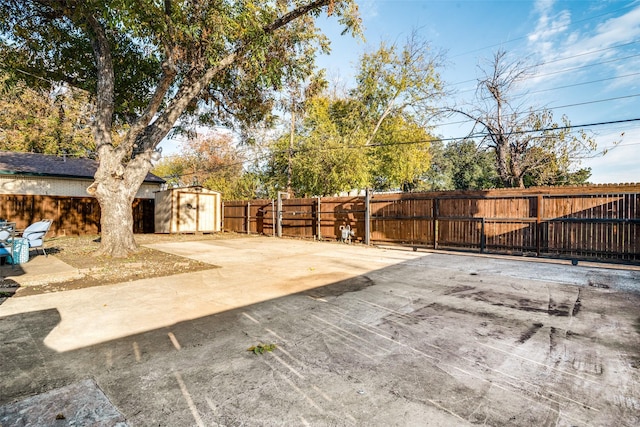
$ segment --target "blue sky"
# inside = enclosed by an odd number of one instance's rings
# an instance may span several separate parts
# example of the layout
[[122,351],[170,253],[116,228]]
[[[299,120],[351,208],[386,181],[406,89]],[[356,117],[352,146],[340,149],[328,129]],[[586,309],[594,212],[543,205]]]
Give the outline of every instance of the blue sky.
[[[552,110],[557,121],[565,113],[573,125],[579,125],[640,118],[640,1],[540,0],[491,1],[487,0],[358,0],[365,31],[366,43],[340,34],[340,28],[332,21],[321,24],[332,41],[332,54],[319,58],[318,65],[328,70],[329,79],[350,85],[356,62],[362,51],[375,49],[381,40],[396,42],[401,45],[414,28],[436,48],[446,52],[446,66],[441,71],[441,76],[457,93],[452,101],[459,105],[472,101],[476,79],[481,75],[479,66],[484,65],[498,49],[506,50],[511,57],[526,59],[529,64],[538,64],[533,75],[518,88],[518,93],[528,93],[526,103],[538,108],[546,107]],[[623,124],[605,125],[586,128],[596,140],[600,150],[610,148],[618,141],[618,145],[603,156],[583,160],[581,165],[592,168],[592,183],[640,182],[640,120]],[[463,137],[468,130],[468,124],[447,124],[461,121],[454,116],[436,128],[436,134],[446,138]]]

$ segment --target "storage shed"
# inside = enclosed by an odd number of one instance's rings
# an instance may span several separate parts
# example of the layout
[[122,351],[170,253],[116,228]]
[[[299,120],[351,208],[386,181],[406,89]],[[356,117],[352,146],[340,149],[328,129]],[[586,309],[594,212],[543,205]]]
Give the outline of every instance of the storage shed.
[[155,193],[155,233],[193,233],[197,232],[208,233],[221,231],[222,213],[221,193],[206,189],[200,186],[174,188]]

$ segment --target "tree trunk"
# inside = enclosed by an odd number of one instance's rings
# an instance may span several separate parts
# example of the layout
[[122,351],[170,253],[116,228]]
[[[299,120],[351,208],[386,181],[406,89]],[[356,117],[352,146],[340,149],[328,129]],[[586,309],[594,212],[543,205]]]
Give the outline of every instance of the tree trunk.
[[100,204],[101,212],[101,247],[95,254],[116,257],[125,257],[136,251],[137,247],[133,232],[133,210],[132,205],[136,194],[151,167],[150,152],[142,153],[128,163],[126,167],[120,163],[120,154],[117,149],[105,149],[102,152],[100,164],[95,176],[95,181],[87,190],[89,194],[94,195]]
[[507,152],[504,141],[497,141],[495,146],[496,160],[497,171],[501,181],[504,187],[511,187],[511,177],[509,172]]
[[[523,153],[527,151],[519,145],[521,144],[511,144],[510,149],[509,162],[511,179],[512,183],[511,187],[524,188],[524,178],[525,172],[524,168],[525,164],[523,160]],[[527,147],[524,144],[523,147]]]
[[137,245],[134,238],[133,229],[133,215],[132,208],[133,198],[129,189],[121,187],[118,191],[110,193],[108,197],[102,196],[97,196],[101,210],[101,246],[95,255],[105,255],[115,257],[125,257],[129,255],[137,249]]
[[524,188],[524,182],[523,178],[524,174],[520,166],[519,160],[514,155],[511,159],[511,179],[512,183],[511,187]]

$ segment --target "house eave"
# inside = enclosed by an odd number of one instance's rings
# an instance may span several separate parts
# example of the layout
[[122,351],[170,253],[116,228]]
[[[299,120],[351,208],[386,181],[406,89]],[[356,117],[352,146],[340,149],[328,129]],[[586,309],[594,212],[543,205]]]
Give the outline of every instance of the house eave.
[[[92,180],[95,178],[92,176],[81,175],[63,174],[38,173],[36,172],[14,171],[0,170],[0,175],[4,175],[20,177],[54,178],[75,179]],[[160,178],[156,179],[145,179],[143,183],[151,184],[155,184],[162,185],[165,181]]]

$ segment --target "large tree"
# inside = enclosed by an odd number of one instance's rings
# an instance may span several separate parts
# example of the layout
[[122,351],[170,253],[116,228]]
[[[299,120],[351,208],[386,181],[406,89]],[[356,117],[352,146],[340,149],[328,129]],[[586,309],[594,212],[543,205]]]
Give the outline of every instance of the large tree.
[[443,85],[440,79],[439,70],[442,66],[442,53],[434,50],[429,42],[419,37],[416,31],[413,31],[402,46],[382,42],[376,50],[364,53],[360,58],[358,72],[356,76],[356,85],[350,92],[351,98],[359,103],[359,119],[367,135],[367,145],[372,144],[386,119],[405,115],[410,121],[426,128],[429,121],[436,112],[435,104],[444,94]]
[[[443,94],[438,69],[441,65],[441,55],[413,32],[402,46],[382,42],[377,49],[360,56],[356,77],[356,85],[344,95],[330,95],[316,82],[309,86],[317,90],[306,90],[306,96],[298,96],[302,101],[297,108],[293,102],[290,110],[296,114],[297,120],[286,134],[273,144],[273,154],[266,173],[268,185],[275,190],[292,190],[298,194],[321,195],[358,188],[371,187],[378,189],[412,189],[429,167],[430,158],[429,145],[431,138],[428,123],[435,111],[434,104]],[[282,182],[286,172],[287,186]]]
[[[560,123],[555,121],[551,110],[545,108],[539,109],[523,107],[522,103],[515,102],[514,90],[532,71],[524,62],[510,60],[505,51],[498,51],[478,81],[475,104],[469,109],[454,108],[453,110],[473,120],[476,125],[470,134],[474,135],[478,125],[483,135],[482,143],[494,150],[497,172],[503,187],[525,187],[526,178],[557,176],[567,176],[581,159],[595,151],[596,145],[593,139],[583,132],[573,132],[568,118],[563,116]],[[544,180],[533,184],[552,183]]]
[[429,132],[429,123],[436,111],[436,103],[444,94],[443,85],[440,79],[439,70],[442,66],[442,53],[432,48],[429,42],[421,38],[416,31],[412,31],[403,44],[381,42],[377,49],[363,54],[359,61],[355,87],[350,92],[351,132],[363,134],[364,145],[369,148],[371,186],[379,190],[398,189],[409,190],[415,188],[420,177],[428,170],[431,158],[429,147],[432,138]]
[[429,169],[432,157],[430,146],[433,138],[426,128],[413,121],[413,117],[401,114],[391,114],[385,118],[378,130],[372,147],[370,151],[372,182],[372,187],[377,190],[386,190],[401,189],[406,192],[421,187],[420,182],[423,176]]
[[293,140],[288,132],[273,142],[269,159],[264,176],[265,183],[271,196],[290,187],[294,194],[310,196],[331,194],[345,190],[366,187],[369,182],[370,163],[367,154],[363,134],[354,134],[344,122],[352,111],[345,100],[334,100],[326,96],[320,95],[306,101],[304,121],[297,127]]
[[271,154],[264,176],[266,185],[271,189],[270,194],[287,189],[298,195],[326,195],[361,188],[372,188],[383,190],[402,188],[406,190],[413,189],[422,175],[429,169],[431,156],[429,145],[432,138],[426,129],[413,121],[411,117],[396,113],[388,115],[377,130],[374,142],[368,143],[371,128],[363,126],[359,112],[362,106],[359,100],[347,98],[332,98],[326,95],[319,95],[307,100],[304,110],[304,119],[297,125],[294,137],[287,133],[278,138],[271,146]]
[[[325,42],[313,21],[322,11],[337,16],[347,28],[358,29],[357,9],[353,0],[279,0],[273,1],[183,0],[0,0],[0,47],[5,68],[22,70],[38,86],[60,81],[92,93],[95,109],[93,131],[99,163],[94,182],[87,190],[99,200],[101,208],[101,253],[121,257],[136,249],[133,233],[132,200],[158,155],[156,148],[178,123],[183,124],[187,116],[195,116],[202,121],[223,124],[256,122],[271,110],[271,90],[279,86],[285,70],[295,69],[297,63],[314,60],[314,45],[325,46]],[[127,132],[118,144],[113,140],[113,126],[122,126]]]
[[446,144],[440,140],[432,141],[430,148],[432,159],[430,168],[423,178],[424,183],[422,187],[426,190],[436,191],[447,190],[478,190],[492,188],[499,186],[493,153],[485,147],[478,147],[473,140],[462,140],[450,141]]
[[453,185],[453,189],[460,190],[478,190],[482,189],[495,188],[498,180],[494,162],[491,154],[485,147],[477,147],[474,141],[461,140],[449,142],[444,151],[444,157],[448,160],[451,167],[451,181]]

